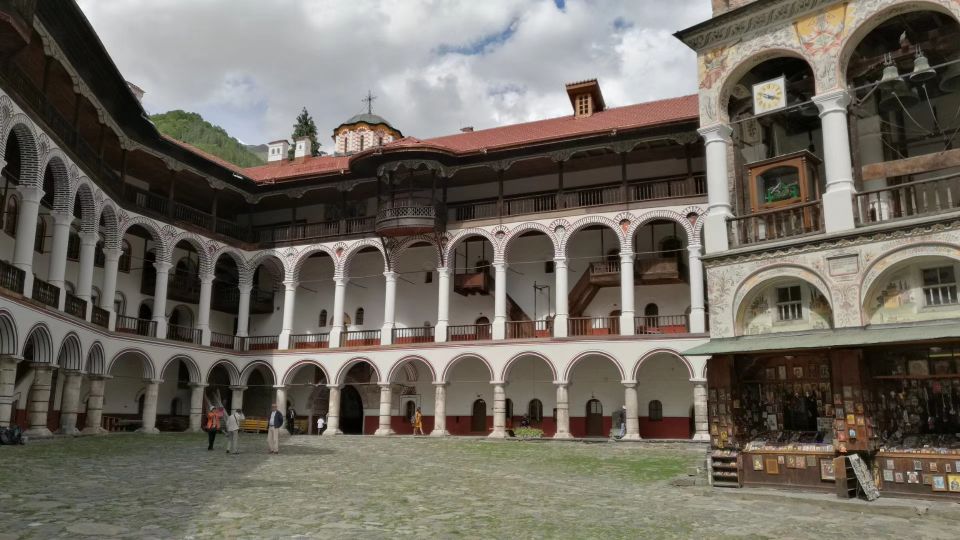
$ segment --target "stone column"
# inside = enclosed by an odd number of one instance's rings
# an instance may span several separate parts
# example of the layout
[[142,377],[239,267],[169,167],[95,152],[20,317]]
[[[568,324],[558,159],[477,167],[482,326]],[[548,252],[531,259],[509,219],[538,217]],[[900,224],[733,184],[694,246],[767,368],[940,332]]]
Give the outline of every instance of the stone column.
[[694,385],[693,391],[694,403],[694,413],[695,433],[692,440],[701,441],[709,441],[710,439],[708,424],[707,381],[704,379],[691,379]]
[[437,322],[435,328],[435,342],[445,342],[447,339],[447,329],[449,325],[449,316],[450,278],[452,272],[450,268],[446,267],[437,268],[438,280],[438,313]]
[[[245,386],[230,386],[230,390],[232,391],[231,402],[231,408],[234,410],[238,410],[243,411],[243,403],[244,391],[248,388]],[[278,407],[279,409],[279,402]]]
[[494,262],[495,276],[494,292],[495,296],[494,319],[492,325],[492,338],[496,340],[501,340],[505,338],[506,321],[507,313],[507,305],[506,276],[507,266],[505,262]]
[[824,151],[824,164],[826,180],[826,191],[822,196],[824,225],[827,233],[854,229],[853,196],[855,192],[853,180],[853,171],[848,129],[847,108],[850,102],[850,95],[844,88],[813,97],[813,100],[820,112]]
[[116,289],[118,270],[118,262],[123,250],[119,248],[103,248],[105,258],[103,288],[100,299],[100,307],[108,311],[110,315],[109,330],[115,330],[116,318],[117,315],[114,310],[114,302],[116,295]]
[[341,336],[343,331],[344,321],[343,314],[345,299],[345,289],[348,279],[344,277],[334,277],[335,286],[333,322],[329,337],[329,348],[336,348],[340,346]]
[[505,382],[493,382],[494,385],[493,430],[488,437],[493,438],[505,438],[507,434],[505,429],[506,413]]
[[553,337],[566,337],[568,334],[568,301],[569,297],[568,284],[568,270],[566,257],[562,256],[554,257],[555,289],[555,303],[556,307],[553,323]]
[[252,283],[241,281],[239,285],[238,319],[237,332],[237,336],[244,337],[248,336],[249,320],[249,312],[250,300],[252,289]]
[[704,303],[704,283],[703,268],[701,258],[701,252],[702,248],[700,244],[694,243],[688,245],[688,264],[689,272],[690,300],[689,331],[695,333],[701,333],[706,332],[706,319]]
[[167,330],[166,307],[167,293],[169,274],[172,265],[168,262],[155,262],[156,278],[153,312],[153,319],[156,323],[156,337],[165,339]]
[[340,396],[341,390],[339,385],[328,385],[329,391],[329,395],[327,421],[327,427],[322,436],[331,436],[343,434],[339,427]]
[[379,426],[374,435],[383,436],[393,435],[393,432],[391,425],[392,391],[390,384],[380,384]]
[[731,141],[732,130],[728,124],[717,124],[699,130],[700,135],[704,138],[705,144],[708,194],[708,212],[704,218],[705,222],[704,228],[706,248],[707,253],[714,253],[724,251],[730,248],[727,233],[727,219],[733,216],[730,202],[728,172],[728,153]]
[[626,251],[622,250],[620,254],[620,274],[621,304],[620,327],[620,335],[635,335],[634,279],[634,253],[631,251]]
[[87,309],[86,310],[85,319],[89,321],[92,310],[92,284],[95,259],[95,253],[98,237],[95,232],[80,232],[80,253],[78,279],[76,292],[76,296],[86,302]]
[[446,415],[445,411],[446,397],[446,383],[442,382],[434,382],[435,394],[434,417],[434,427],[429,436],[441,437],[448,435],[446,428]]
[[381,345],[388,345],[392,344],[392,331],[395,325],[395,313],[396,291],[397,274],[392,271],[385,271],[383,274],[385,278],[384,320],[381,332]]
[[214,278],[212,274],[200,276],[200,291],[198,305],[197,327],[201,332],[201,345],[209,345],[211,340],[210,317],[212,286]]
[[77,416],[79,412],[79,406],[80,392],[83,375],[81,372],[73,370],[64,371],[65,379],[63,389],[60,423],[61,427],[60,432],[69,435],[75,435],[79,433],[77,429]]
[[102,427],[102,416],[105,381],[105,377],[101,376],[87,376],[90,384],[86,415],[86,426],[82,431],[83,434],[89,434],[94,435],[106,432]]
[[52,435],[47,426],[49,397],[50,398],[53,367],[49,364],[31,363],[34,373],[34,379],[29,391],[27,407],[29,429],[24,433],[31,437],[48,437]]
[[24,271],[24,296],[32,297],[33,272],[32,265],[37,220],[40,202],[44,193],[41,187],[20,185],[17,189],[20,194],[20,204],[14,252],[12,262],[14,266]]
[[189,431],[194,433],[202,431],[203,405],[203,398],[205,389],[207,385],[200,383],[190,383],[191,390],[190,399],[190,408]]
[[286,393],[286,386],[274,386],[275,392],[275,400],[277,407],[278,411],[282,414],[286,424],[286,419],[287,409],[286,404],[287,400]]
[[11,356],[0,356],[0,428],[5,427],[9,427],[12,413],[13,395],[15,389],[17,364],[22,358]]
[[553,438],[558,439],[568,439],[572,438],[569,427],[568,385],[565,383],[555,382],[556,388],[556,432]]
[[293,279],[288,279],[283,282],[285,288],[282,327],[279,337],[279,343],[278,347],[281,349],[288,349],[290,337],[293,331],[295,313],[296,291],[298,284],[297,280]]
[[156,426],[156,421],[159,384],[163,381],[156,379],[146,379],[145,395],[142,422],[142,427],[136,431],[151,434],[160,433]]
[[[53,222],[53,230],[47,280],[50,284],[65,290],[65,282],[66,260],[69,242],[70,228],[73,218],[68,212],[55,210],[50,212]],[[63,310],[65,306],[65,294],[60,294],[59,309]]]
[[640,440],[639,430],[638,407],[638,401],[636,385],[636,381],[624,381],[623,383],[625,390],[626,422],[626,433],[624,437],[625,440]]

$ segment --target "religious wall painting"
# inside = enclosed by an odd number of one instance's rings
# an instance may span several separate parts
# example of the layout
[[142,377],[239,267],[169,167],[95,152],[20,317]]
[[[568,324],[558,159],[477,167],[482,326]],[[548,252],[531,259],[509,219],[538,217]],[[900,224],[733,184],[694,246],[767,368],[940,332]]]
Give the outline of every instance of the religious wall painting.
[[848,23],[847,6],[844,2],[831,8],[798,20],[794,24],[801,47],[812,57],[835,54],[838,50],[847,33]]

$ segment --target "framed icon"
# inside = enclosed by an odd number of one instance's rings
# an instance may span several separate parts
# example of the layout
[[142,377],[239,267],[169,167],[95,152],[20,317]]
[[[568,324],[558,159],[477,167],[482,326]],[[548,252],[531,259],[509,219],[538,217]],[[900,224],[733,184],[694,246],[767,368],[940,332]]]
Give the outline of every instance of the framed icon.
[[886,469],[884,470],[883,471],[883,480],[886,482],[890,482],[890,483],[894,482],[894,473],[892,470]]
[[[836,479],[833,459],[820,459],[820,474],[821,480],[826,481],[833,481]],[[958,481],[960,481],[960,477],[958,477]]]
[[765,460],[766,473],[770,474],[779,474],[779,465],[777,459],[770,458]]
[[960,474],[952,474],[947,476],[947,480],[948,490],[951,492],[960,492]]
[[932,491],[947,491],[946,478],[942,475],[932,475]]
[[897,483],[904,483],[904,476],[902,472],[895,472],[895,476],[894,474],[896,484]]
[[763,464],[763,460],[762,456],[758,455],[754,455],[752,458],[753,470],[758,471],[763,470],[764,465]]

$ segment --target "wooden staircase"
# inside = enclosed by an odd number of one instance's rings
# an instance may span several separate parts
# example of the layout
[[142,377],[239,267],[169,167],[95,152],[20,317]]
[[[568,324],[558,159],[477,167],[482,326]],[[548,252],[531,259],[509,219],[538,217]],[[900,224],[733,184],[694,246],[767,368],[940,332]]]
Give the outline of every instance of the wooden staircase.
[[[568,295],[568,308],[570,317],[581,317],[600,289],[607,287],[620,287],[620,261],[605,260],[590,263],[586,272],[583,273]],[[676,258],[666,258],[641,259],[634,262],[634,285],[647,285],[677,283],[684,282],[684,269],[680,267]]]

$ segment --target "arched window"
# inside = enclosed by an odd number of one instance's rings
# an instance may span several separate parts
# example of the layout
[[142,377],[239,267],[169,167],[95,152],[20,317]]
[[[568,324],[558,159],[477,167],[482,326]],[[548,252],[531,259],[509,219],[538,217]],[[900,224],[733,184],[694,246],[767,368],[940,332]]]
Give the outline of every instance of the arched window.
[[355,316],[355,325],[363,325],[364,321],[364,309],[361,307],[356,309]]
[[105,255],[103,251],[104,245],[104,239],[102,234],[99,234],[97,243],[95,248],[94,259],[94,263],[96,267],[103,268],[105,265]]
[[318,324],[320,328],[327,326],[327,312],[325,309],[320,311]]
[[126,300],[125,296],[121,291],[117,291],[115,295],[114,302],[114,311],[117,315],[122,316],[126,316]]
[[122,272],[129,273],[131,265],[131,255],[132,251],[131,246],[128,240],[123,239],[121,245],[121,254],[118,261],[118,269]]
[[542,402],[538,399],[532,399],[528,405],[528,418],[531,423],[538,423],[542,422],[543,416],[543,407]]
[[91,291],[91,302],[93,306],[100,306],[99,301],[101,294],[100,289],[94,286]]
[[16,236],[18,218],[19,214],[19,204],[17,198],[11,195],[8,199],[5,211],[4,222],[4,230],[6,234],[12,237]]
[[38,216],[37,221],[36,232],[35,237],[34,250],[38,253],[43,253],[44,243],[45,238],[46,234],[46,223],[43,218]]
[[649,303],[644,307],[644,312],[645,316],[655,317],[659,315],[659,309],[656,303]]
[[67,260],[75,261],[79,261],[80,253],[80,240],[79,233],[75,230],[71,229],[68,239]]
[[413,423],[415,415],[416,407],[414,401],[408,400],[405,406],[405,419],[407,423]]
[[662,403],[658,400],[651,400],[648,405],[648,419],[651,421],[662,421],[663,419]]

